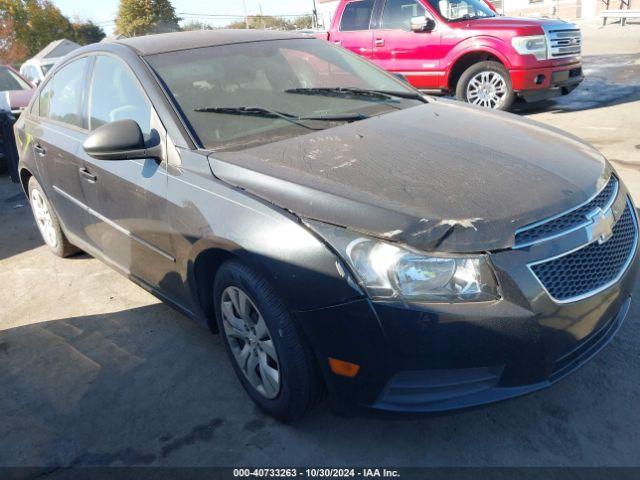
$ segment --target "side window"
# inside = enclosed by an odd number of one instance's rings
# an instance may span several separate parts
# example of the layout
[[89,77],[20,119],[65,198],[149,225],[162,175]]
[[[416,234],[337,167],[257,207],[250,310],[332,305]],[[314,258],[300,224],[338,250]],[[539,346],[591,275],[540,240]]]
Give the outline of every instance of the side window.
[[124,63],[111,56],[102,55],[97,57],[93,71],[92,82],[90,90],[89,110],[90,130],[93,130],[107,123],[122,120],[134,120],[139,124],[143,134],[149,135],[151,130],[151,107],[136,80],[129,71]]
[[351,2],[346,5],[342,15],[340,26],[340,31],[351,31],[368,30],[370,27],[370,23],[374,4],[374,0],[360,0]]
[[39,97],[40,109],[40,116],[72,125],[78,127],[82,127],[81,103],[83,87],[84,72],[87,61],[86,57],[71,63],[56,72],[41,92]]
[[411,30],[411,18],[419,16],[424,16],[426,12],[424,7],[415,0],[387,0],[383,11],[382,22],[382,29],[394,29]]

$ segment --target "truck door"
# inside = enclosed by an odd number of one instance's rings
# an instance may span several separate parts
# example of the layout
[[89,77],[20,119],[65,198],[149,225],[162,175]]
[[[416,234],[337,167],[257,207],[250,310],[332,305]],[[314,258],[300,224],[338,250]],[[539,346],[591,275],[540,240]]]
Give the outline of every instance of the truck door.
[[370,60],[372,59],[373,37],[373,31],[371,28],[372,15],[375,3],[374,0],[355,0],[345,4],[341,13],[339,12],[339,22],[334,23],[334,26],[330,34],[330,41]]
[[374,30],[373,62],[389,72],[403,74],[413,86],[420,89],[439,89],[444,76],[444,71],[440,71],[440,30],[437,23],[435,28],[430,31],[416,32],[411,31],[411,18],[416,17],[427,16],[433,20],[432,16],[421,2],[417,0],[385,0],[378,28]]

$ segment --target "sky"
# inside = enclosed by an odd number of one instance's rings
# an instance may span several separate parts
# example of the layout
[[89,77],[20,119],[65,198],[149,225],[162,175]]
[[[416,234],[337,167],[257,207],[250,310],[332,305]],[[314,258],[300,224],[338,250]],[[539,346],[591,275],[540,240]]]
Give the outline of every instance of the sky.
[[[67,16],[71,18],[78,17],[83,20],[91,20],[100,25],[109,36],[112,32],[114,26],[113,22],[118,8],[119,0],[53,0],[54,4]],[[243,15],[242,0],[172,0],[172,4],[179,16],[187,20],[191,18],[188,14],[227,15]],[[261,9],[264,15],[298,15],[311,13],[313,6],[313,0],[246,0],[248,14],[259,14]],[[213,17],[208,23],[221,26],[237,19],[218,19],[214,21]]]

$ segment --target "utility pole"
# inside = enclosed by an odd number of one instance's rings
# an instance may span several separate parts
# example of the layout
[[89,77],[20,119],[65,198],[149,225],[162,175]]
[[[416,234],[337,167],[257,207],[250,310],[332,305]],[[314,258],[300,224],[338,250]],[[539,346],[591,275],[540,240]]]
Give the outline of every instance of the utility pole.
[[316,5],[316,0],[313,0],[313,7],[312,20],[313,28],[316,29],[318,28],[318,15]]
[[246,0],[242,0],[244,12],[245,24],[245,28],[248,29],[249,29],[249,22],[246,5]]

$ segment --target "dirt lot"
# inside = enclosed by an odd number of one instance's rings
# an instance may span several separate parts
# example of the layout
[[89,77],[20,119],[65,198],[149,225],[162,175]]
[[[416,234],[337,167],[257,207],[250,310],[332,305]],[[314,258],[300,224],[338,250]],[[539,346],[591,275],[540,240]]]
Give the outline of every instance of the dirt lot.
[[[234,376],[219,339],[163,304],[102,264],[86,256],[62,260],[51,255],[42,244],[24,198],[5,176],[0,179],[0,414],[0,465],[49,467],[83,465],[159,465],[163,466],[230,465],[308,465],[485,466],[640,466],[640,354],[639,289],[626,323],[611,344],[586,366],[551,389],[511,401],[468,412],[416,420],[347,419],[332,414],[324,404],[296,426],[282,426],[257,411]],[[640,24],[597,30],[587,23],[585,33],[585,68],[588,80],[570,96],[521,113],[584,137],[614,161],[638,202],[640,190]]]

